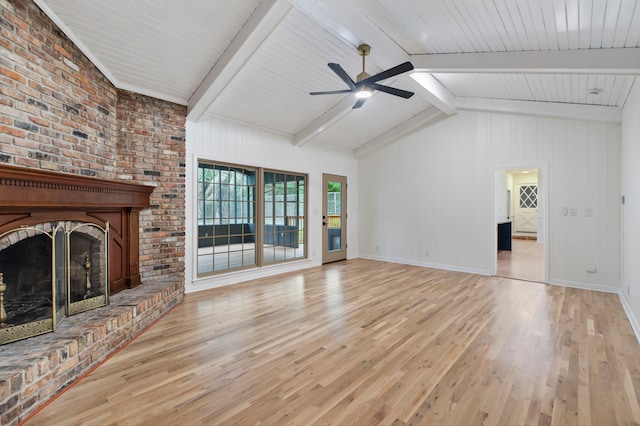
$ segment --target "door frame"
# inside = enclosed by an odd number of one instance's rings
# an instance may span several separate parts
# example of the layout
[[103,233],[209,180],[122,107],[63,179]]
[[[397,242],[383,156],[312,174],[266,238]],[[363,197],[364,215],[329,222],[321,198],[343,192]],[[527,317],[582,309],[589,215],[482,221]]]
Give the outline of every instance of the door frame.
[[[550,198],[549,194],[550,182],[550,164],[530,163],[502,166],[495,166],[493,172],[493,202],[490,228],[492,237],[492,257],[493,261],[492,265],[492,275],[496,277],[497,273],[498,252],[497,245],[497,213],[496,209],[497,199],[497,172],[501,171],[538,168],[538,201],[542,201],[542,232],[544,248],[544,283],[549,283],[549,269],[550,271],[549,256],[550,252],[549,248],[551,237],[549,230],[549,216],[550,206],[549,202]],[[539,195],[541,185],[543,194],[541,198]],[[540,215],[540,204],[538,204],[538,215]],[[512,198],[515,198],[512,194]]]
[[[347,192],[348,185],[347,176],[343,176],[323,173],[322,178],[322,255],[322,264],[343,260],[347,259],[347,250],[348,246],[347,237]],[[328,238],[328,221],[327,217],[328,213],[327,187],[330,182],[342,182],[341,217],[341,249],[330,252],[328,250],[329,243]]]

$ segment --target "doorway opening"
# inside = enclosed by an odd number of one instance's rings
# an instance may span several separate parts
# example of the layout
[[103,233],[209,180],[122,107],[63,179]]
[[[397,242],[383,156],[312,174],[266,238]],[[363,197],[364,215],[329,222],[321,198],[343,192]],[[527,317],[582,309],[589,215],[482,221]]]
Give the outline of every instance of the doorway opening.
[[546,203],[545,190],[545,167],[533,167],[506,168],[496,170],[495,182],[496,262],[495,275],[501,277],[540,282],[548,282],[548,274],[545,239],[546,233],[545,207]]

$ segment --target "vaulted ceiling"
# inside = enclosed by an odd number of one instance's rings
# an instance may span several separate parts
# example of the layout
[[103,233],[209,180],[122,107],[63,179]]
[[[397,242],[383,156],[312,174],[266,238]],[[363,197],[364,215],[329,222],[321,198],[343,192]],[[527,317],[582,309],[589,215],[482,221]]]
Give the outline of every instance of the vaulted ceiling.
[[[186,105],[191,122],[216,117],[240,122],[290,136],[292,143],[301,146],[311,141],[340,146],[362,154],[415,128],[432,124],[465,109],[499,111],[619,121],[620,111],[640,70],[640,3],[636,0],[168,0],[34,0],[46,14],[72,39],[116,87]],[[416,93],[408,100],[377,91],[360,109],[353,109],[354,94],[310,96],[308,92],[346,89],[345,83],[326,65],[330,62],[339,63],[353,80],[363,67],[356,46],[369,43],[372,52],[366,58],[366,70],[370,75],[411,60],[415,69],[380,83]]]

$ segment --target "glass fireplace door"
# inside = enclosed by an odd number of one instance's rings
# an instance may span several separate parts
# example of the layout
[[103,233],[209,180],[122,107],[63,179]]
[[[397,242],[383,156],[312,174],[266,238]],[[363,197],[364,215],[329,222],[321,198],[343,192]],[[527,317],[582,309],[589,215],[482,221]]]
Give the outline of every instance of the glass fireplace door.
[[54,284],[54,304],[54,329],[58,326],[63,319],[67,316],[67,282],[66,241],[65,230],[59,225],[54,228],[53,235],[53,268],[52,281]]
[[91,223],[83,223],[72,226],[67,236],[68,240],[67,246],[68,250],[68,288],[69,316],[108,304],[108,222],[105,229]]
[[53,279],[55,264],[53,233],[51,224],[29,227],[22,227],[0,234],[0,344],[2,344],[53,331],[55,327],[56,295],[55,284]]

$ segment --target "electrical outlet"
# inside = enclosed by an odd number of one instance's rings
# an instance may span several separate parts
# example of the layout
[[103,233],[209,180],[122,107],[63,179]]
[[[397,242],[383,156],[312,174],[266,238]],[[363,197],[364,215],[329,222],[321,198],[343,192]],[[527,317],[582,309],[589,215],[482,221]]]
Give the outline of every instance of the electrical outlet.
[[430,255],[430,254],[429,250],[426,250],[425,253],[425,257],[429,257]]
[[378,245],[376,245],[375,248],[376,251],[379,251],[380,250],[380,246]]
[[594,265],[587,265],[586,270],[589,273],[595,273],[596,271],[596,266]]

